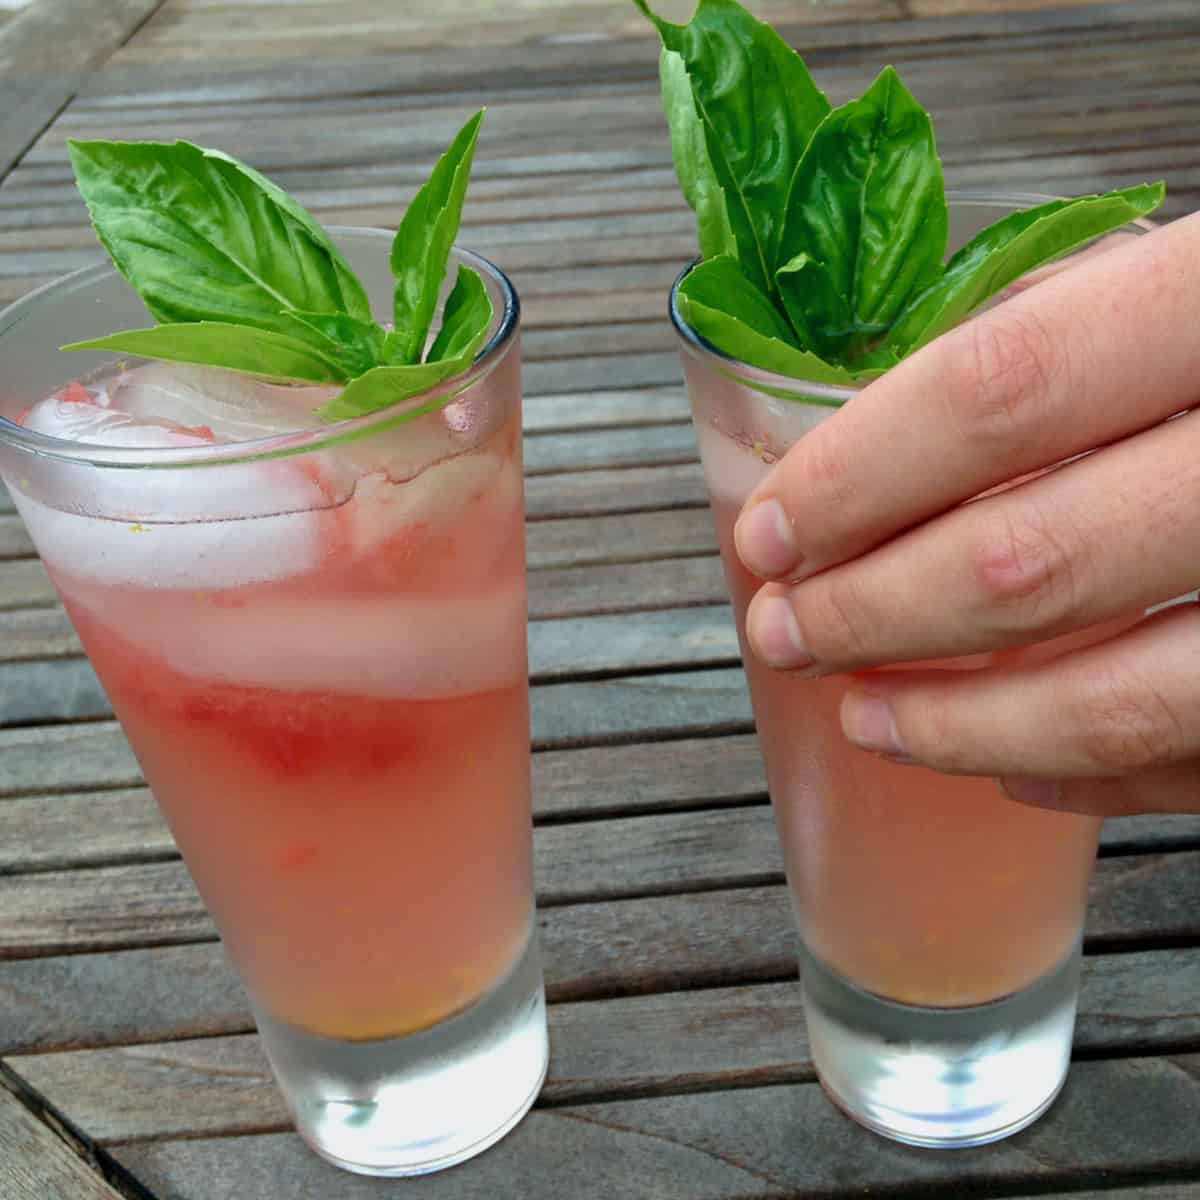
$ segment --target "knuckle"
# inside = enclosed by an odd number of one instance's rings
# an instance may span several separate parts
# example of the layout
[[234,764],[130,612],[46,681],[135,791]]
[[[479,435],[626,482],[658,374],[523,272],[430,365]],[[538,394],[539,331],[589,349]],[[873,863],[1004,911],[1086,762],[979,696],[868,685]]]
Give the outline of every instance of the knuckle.
[[1182,726],[1170,703],[1147,679],[1116,670],[1109,670],[1091,683],[1077,714],[1080,742],[1087,759],[1105,773],[1126,774],[1164,766],[1175,761],[1181,752],[1184,740]]
[[[845,512],[856,497],[852,467],[853,458],[850,448],[844,444],[845,439],[838,437],[834,426],[827,424],[813,431],[798,441],[792,451],[800,460],[800,467],[793,478],[803,478],[805,486],[804,509],[807,513],[838,514]],[[817,533],[825,527],[825,520],[814,520],[808,523],[812,532]]]
[[1062,514],[1052,515],[1034,501],[1010,494],[997,502],[992,511],[979,510],[984,522],[970,555],[972,573],[979,592],[983,620],[998,632],[1050,633],[1075,627],[1085,616],[1083,580],[1086,571],[1087,543]]
[[969,728],[965,726],[953,701],[944,696],[940,689],[916,689],[916,694],[896,705],[897,727],[904,744],[920,762],[945,773],[969,773],[974,760]]
[[963,325],[947,349],[947,390],[944,398],[959,434],[974,445],[991,453],[1006,454],[1019,450],[1028,440],[1041,435],[1047,415],[1048,402],[1068,364],[1060,341],[1042,320],[1028,310],[1007,311],[1001,307]]

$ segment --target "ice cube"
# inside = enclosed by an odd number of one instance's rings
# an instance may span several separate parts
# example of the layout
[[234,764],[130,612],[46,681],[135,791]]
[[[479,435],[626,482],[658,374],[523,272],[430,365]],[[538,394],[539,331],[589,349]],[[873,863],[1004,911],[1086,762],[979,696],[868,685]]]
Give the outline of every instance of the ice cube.
[[13,499],[40,553],[49,566],[97,583],[147,588],[181,588],[213,590],[284,578],[313,568],[318,562],[320,549],[316,513],[296,512],[244,520],[212,520],[170,524],[128,519],[108,519],[55,509],[13,489]]
[[347,507],[350,523],[350,544],[355,557],[368,556],[407,527],[419,522],[431,530],[452,524],[467,504],[494,490],[494,501],[502,512],[515,505],[520,479],[515,471],[504,472],[501,456],[475,452],[445,459],[410,478],[398,481],[380,472],[360,479],[354,498]]
[[313,593],[294,588],[274,592],[236,608],[200,596],[186,608],[186,636],[182,636],[178,607],[165,606],[139,613],[138,642],[148,652],[162,654],[176,670],[199,678],[289,690],[326,691],[419,699],[472,693],[507,686],[524,678],[527,670],[524,637],[526,609],[523,578],[510,576],[478,591],[434,598],[389,593],[377,595]]
[[106,381],[107,404],[145,422],[170,423],[178,427],[208,429],[217,442],[234,442],[252,440],[320,427],[312,412],[337,394],[338,387],[325,385],[276,385],[231,371],[180,364],[154,362],[122,373]]
[[[14,485],[13,497],[42,555],[50,564],[102,583],[139,586],[219,588],[283,577],[314,567],[319,557],[318,511],[338,502],[337,490],[320,477],[312,459],[298,457],[232,464],[179,467],[121,467],[63,466],[31,496]],[[26,428],[78,442],[135,449],[178,448],[209,445],[214,438],[207,430],[187,429],[163,416],[117,410],[105,405],[108,398],[76,385],[35,405],[23,418]]]
[[32,431],[80,443],[135,448],[157,448],[206,444],[214,439],[201,430],[182,428],[174,422],[151,419],[138,419],[125,412],[108,407],[103,394],[96,395],[77,384],[71,384],[60,393],[36,403],[23,417],[22,424]]

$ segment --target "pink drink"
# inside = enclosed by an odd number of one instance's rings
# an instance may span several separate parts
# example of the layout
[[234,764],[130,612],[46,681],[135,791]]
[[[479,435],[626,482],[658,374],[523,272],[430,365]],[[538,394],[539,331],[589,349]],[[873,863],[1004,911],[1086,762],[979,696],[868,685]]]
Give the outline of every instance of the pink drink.
[[[450,278],[469,265],[486,287],[494,314],[485,345],[465,372],[425,392],[335,424],[316,415],[338,389],[274,384],[231,371],[160,362],[131,367],[61,354],[62,342],[146,325],[145,307],[109,264],[80,271],[0,312],[0,350],[4,365],[0,469],[111,701],[247,991],[264,1048],[300,1135],[324,1158],[353,1172],[390,1176],[425,1174],[476,1155],[511,1129],[537,1098],[549,1057],[543,980],[534,930],[520,396],[519,298],[499,269],[467,251],[452,248]],[[335,239],[380,313],[392,310],[391,234],[381,230],[338,230]]]
[[[819,1080],[836,1105],[869,1128],[904,1143],[934,1147],[979,1145],[1009,1136],[1037,1118],[1053,1101],[1067,1076],[1077,1004],[1083,922],[1100,821],[1023,806],[1007,799],[993,780],[947,775],[890,762],[852,747],[842,733],[838,715],[847,677],[806,680],[768,669],[753,656],[744,639],[745,608],[761,583],[744,571],[733,547],[733,528],[740,508],[776,460],[842,404],[871,404],[871,390],[784,377],[722,355],[687,326],[673,290],[670,313],[680,340],[689,398],[734,608],[793,903],[801,937],[801,979],[809,1046]],[[1139,618],[1134,615],[1040,645],[917,666],[947,670],[995,668],[1046,658],[1110,636]],[[949,248],[955,251],[982,229],[1029,202],[1030,197],[951,196]]]
[[846,677],[805,680],[763,666],[744,642],[746,605],[762,583],[743,568],[733,546],[732,529],[744,499],[768,470],[761,437],[731,437],[708,429],[701,440],[726,575],[731,590],[751,695],[794,902],[807,950],[863,989],[905,1004],[966,1007],[1020,991],[1063,962],[1076,946],[1100,821],[1034,809],[1008,800],[993,780],[944,775],[919,767],[898,765],[853,747],[841,732],[839,713]]
[[[519,414],[513,410],[488,436],[461,450],[442,411],[343,451],[335,485],[352,493],[346,501],[310,511],[209,524],[232,529],[229,544],[204,542],[203,526],[124,524],[52,513],[31,501],[21,503],[60,592],[226,944],[257,1004],[291,1025],[340,1040],[391,1037],[432,1025],[477,1000],[514,963],[528,941],[532,919],[523,527]],[[317,502],[336,486],[324,477],[332,465],[285,459],[256,465],[281,489],[311,488]],[[128,557],[129,571],[81,567],[61,526],[78,522],[94,527],[73,531]],[[412,474],[413,443],[444,444],[448,456]],[[172,555],[171,539],[198,535],[193,559]],[[178,441],[208,434],[189,428]]]

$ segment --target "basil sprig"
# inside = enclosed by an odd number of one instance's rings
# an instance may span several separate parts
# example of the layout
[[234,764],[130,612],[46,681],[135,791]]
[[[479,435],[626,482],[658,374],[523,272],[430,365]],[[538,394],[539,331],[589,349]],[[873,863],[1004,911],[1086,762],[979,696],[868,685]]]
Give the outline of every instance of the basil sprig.
[[1162,183],[1145,184],[1101,195],[1054,201],[1011,214],[988,228],[946,261],[948,210],[930,115],[910,94],[892,67],[886,67],[861,97],[832,109],[795,50],[733,0],[700,0],[688,25],[673,24],[655,15],[644,0],[633,0],[661,34],[660,76],[676,171],[685,198],[695,212],[702,260],[681,280],[676,297],[682,318],[719,350],[751,365],[812,382],[846,385],[874,378],[959,321],[1017,277],[1157,208],[1165,194]]
[[392,331],[374,320],[364,288],[325,231],[303,207],[263,175],[223,153],[187,143],[70,141],[69,149],[77,183],[98,236],[122,276],[138,293],[158,325],[69,344],[62,349],[105,350],[234,370],[273,380],[344,384],[345,388],[316,414],[327,421],[362,415],[415,395],[467,369],[485,338],[494,312],[483,280],[473,268],[460,266],[435,338],[429,336],[452,244],[456,236],[483,110],[479,111],[460,130],[408,207],[391,247],[390,263],[395,282]]

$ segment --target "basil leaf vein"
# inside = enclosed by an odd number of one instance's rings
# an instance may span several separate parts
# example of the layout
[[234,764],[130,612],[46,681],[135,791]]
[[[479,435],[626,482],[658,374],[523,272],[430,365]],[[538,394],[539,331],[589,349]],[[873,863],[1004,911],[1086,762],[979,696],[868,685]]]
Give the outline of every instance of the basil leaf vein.
[[[947,214],[941,165],[936,153],[931,119],[904,86],[895,70],[886,67],[862,96],[832,111],[818,128],[797,167],[789,195],[781,256],[787,269],[775,276],[789,316],[813,338],[812,349],[848,362],[887,332],[909,296],[940,276],[947,241]],[[795,271],[792,265],[801,253],[818,263],[828,275],[829,285],[812,290],[813,270]]]
[[69,150],[77,182],[98,236],[121,274],[140,295],[151,314],[162,323],[227,322],[288,334],[290,323],[279,315],[284,308],[318,312],[345,312],[364,319],[371,317],[365,292],[327,234],[301,206],[258,173],[221,153],[187,143],[70,141]]
[[222,322],[174,323],[127,331],[65,345],[63,350],[106,350],[171,361],[212,366],[242,372],[277,381],[301,380],[313,382],[340,383],[351,377],[342,366],[304,342],[276,332]]
[[733,0],[701,0],[688,25],[676,25],[653,14],[645,0],[633,0],[655,25],[665,48],[681,57],[691,84],[695,109],[703,123],[708,157],[727,204],[729,223],[745,273],[763,290],[770,290],[792,170],[817,126],[831,108],[827,99],[814,83],[800,57],[770,26],[756,19]]
[[913,298],[894,325],[886,342],[901,356],[910,353],[958,323],[978,306],[1024,274],[1063,255],[1098,237],[1154,210],[1166,194],[1162,182],[1135,186],[1105,194],[1054,201],[1013,213],[986,228],[951,257],[942,274],[933,284]]

